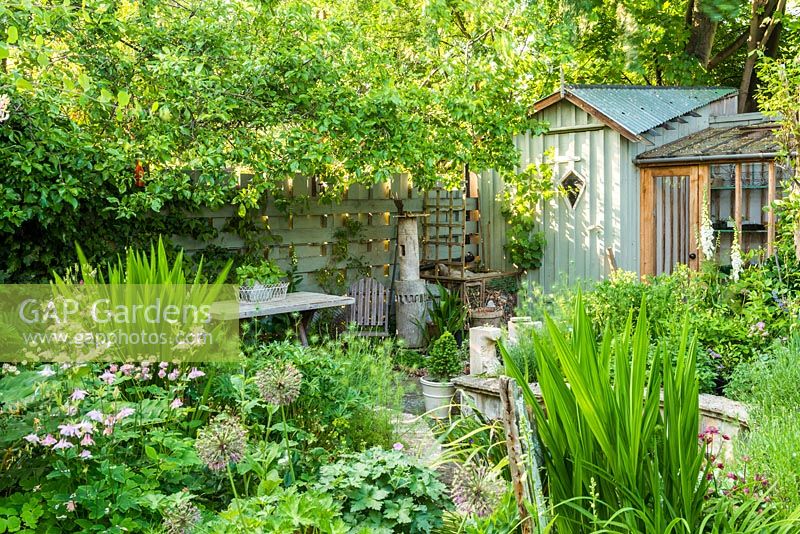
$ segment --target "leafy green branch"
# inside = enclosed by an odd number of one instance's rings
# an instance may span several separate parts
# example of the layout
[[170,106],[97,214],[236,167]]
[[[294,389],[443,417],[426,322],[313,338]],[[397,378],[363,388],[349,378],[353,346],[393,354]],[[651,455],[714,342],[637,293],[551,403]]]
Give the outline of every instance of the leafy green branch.
[[552,165],[547,154],[543,162],[531,164],[524,172],[505,175],[505,186],[498,196],[501,203],[501,210],[507,224],[507,242],[505,246],[511,262],[521,269],[530,269],[540,267],[546,244],[544,233],[536,229],[540,218],[544,204],[560,192],[553,186]]

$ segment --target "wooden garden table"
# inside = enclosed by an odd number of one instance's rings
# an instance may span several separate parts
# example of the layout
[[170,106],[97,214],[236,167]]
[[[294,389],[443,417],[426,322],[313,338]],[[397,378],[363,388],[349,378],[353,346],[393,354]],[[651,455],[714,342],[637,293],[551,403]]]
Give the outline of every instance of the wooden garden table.
[[217,318],[228,320],[237,320],[298,312],[302,315],[298,330],[298,335],[302,344],[307,347],[308,343],[306,328],[314,312],[320,309],[352,305],[356,301],[352,297],[310,292],[296,292],[287,294],[285,299],[258,303],[248,302],[227,301],[216,303],[212,308],[212,315]]

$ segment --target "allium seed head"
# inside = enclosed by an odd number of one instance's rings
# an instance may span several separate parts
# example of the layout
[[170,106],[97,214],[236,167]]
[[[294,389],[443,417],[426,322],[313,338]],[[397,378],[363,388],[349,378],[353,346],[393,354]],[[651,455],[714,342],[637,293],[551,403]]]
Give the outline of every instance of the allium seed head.
[[166,534],[188,534],[192,532],[202,518],[198,508],[188,501],[183,501],[169,508],[164,515],[164,526]]
[[451,494],[454,502],[459,511],[466,514],[475,514],[479,516],[485,516],[491,514],[497,507],[507,488],[505,482],[498,477],[497,473],[484,463],[470,463],[463,464],[456,472],[453,479]]
[[267,367],[259,371],[256,375],[256,382],[263,397],[267,403],[274,405],[283,406],[288,405],[295,401],[299,395],[302,382],[302,374],[291,364],[282,364],[278,363]]
[[211,423],[199,431],[195,444],[199,457],[212,470],[218,471],[225,469],[228,464],[240,461],[244,455],[247,444],[247,431],[237,418],[221,414],[214,418]]

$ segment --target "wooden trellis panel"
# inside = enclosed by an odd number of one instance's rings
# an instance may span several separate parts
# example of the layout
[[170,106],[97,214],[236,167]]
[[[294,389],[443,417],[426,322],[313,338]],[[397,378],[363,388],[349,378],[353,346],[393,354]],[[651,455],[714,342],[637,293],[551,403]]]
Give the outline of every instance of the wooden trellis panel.
[[[291,248],[297,256],[299,273],[303,275],[301,289],[310,290],[319,289],[314,273],[328,265],[335,238],[334,233],[343,227],[348,219],[357,220],[363,224],[360,240],[349,242],[349,255],[361,258],[369,267],[374,278],[389,286],[391,282],[397,231],[395,198],[401,200],[405,211],[423,212],[423,193],[413,187],[407,176],[401,175],[390,183],[382,183],[371,186],[352,185],[340,201],[326,202],[322,198],[323,187],[299,176],[284,184],[284,192],[293,199],[308,197],[307,208],[297,210],[289,216],[276,207],[273,196],[262,205],[261,214],[273,235],[280,239],[280,243],[270,246],[269,255],[284,269],[290,268]],[[207,242],[184,239],[180,241],[188,252],[199,251],[211,244],[233,250],[241,248],[244,244],[241,238],[229,233],[221,233],[217,239]],[[205,210],[195,216],[210,219],[213,225],[221,230],[229,218],[236,216],[235,207],[227,206],[215,211]],[[467,222],[467,233],[478,234],[477,220]],[[477,209],[477,199],[470,199],[471,209]],[[467,247],[477,256],[477,244]]]

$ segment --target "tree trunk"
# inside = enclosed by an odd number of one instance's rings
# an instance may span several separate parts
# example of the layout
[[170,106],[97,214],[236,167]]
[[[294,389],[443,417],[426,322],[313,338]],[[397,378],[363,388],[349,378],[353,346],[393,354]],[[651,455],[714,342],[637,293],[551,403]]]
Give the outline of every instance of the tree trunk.
[[777,51],[780,32],[780,23],[778,19],[785,12],[786,0],[753,0],[749,34],[747,42],[747,57],[745,62],[739,91],[738,112],[743,113],[755,110],[756,106],[753,96],[757,85],[757,79],[755,68],[758,58],[759,52],[765,51],[774,55]]
[[690,55],[696,58],[704,68],[707,68],[709,63],[718,23],[711,18],[704,8],[704,2],[700,0],[689,2],[686,21],[690,34],[685,50]]

